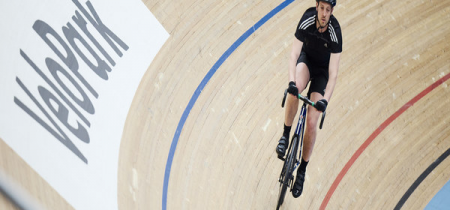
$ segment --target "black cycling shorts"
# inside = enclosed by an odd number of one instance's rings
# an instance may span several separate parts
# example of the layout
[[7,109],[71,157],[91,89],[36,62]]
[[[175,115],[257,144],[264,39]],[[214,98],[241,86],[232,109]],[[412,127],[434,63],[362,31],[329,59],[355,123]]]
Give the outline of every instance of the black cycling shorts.
[[310,83],[311,81],[310,87],[308,91],[308,97],[309,99],[312,92],[316,92],[324,96],[326,87],[327,85],[329,76],[328,71],[328,64],[322,65],[315,63],[310,61],[307,54],[303,51],[301,51],[301,53],[297,61],[297,65],[300,63],[305,63],[309,70],[310,76]]

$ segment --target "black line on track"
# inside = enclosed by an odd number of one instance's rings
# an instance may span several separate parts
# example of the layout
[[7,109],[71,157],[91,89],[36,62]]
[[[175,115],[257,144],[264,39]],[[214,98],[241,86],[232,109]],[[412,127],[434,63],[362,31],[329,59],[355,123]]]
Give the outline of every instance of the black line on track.
[[450,148],[446,151],[429,166],[415,181],[405,193],[395,207],[394,210],[397,210],[401,209],[404,204],[408,199],[411,195],[422,182],[433,170],[449,156],[450,156]]

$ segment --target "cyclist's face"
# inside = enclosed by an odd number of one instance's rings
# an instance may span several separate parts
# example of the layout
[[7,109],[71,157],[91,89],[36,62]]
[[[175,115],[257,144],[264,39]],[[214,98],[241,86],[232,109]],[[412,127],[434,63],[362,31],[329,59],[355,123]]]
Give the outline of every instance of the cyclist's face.
[[333,9],[330,4],[320,1],[318,2],[320,3],[316,3],[316,8],[318,12],[318,17],[319,23],[321,26],[325,26],[328,22],[330,18],[333,11]]

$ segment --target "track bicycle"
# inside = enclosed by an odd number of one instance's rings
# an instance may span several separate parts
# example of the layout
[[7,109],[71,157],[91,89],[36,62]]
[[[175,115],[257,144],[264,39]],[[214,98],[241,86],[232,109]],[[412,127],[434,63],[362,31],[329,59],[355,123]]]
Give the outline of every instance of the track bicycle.
[[[302,150],[304,133],[307,105],[314,107],[315,103],[308,99],[308,98],[298,94],[298,98],[304,102],[302,106],[295,132],[290,143],[286,158],[280,156],[279,158],[284,161],[282,170],[279,177],[280,186],[278,199],[277,206],[277,210],[280,208],[284,201],[285,196],[288,186],[291,192],[293,189],[294,177],[293,173],[298,166],[299,166],[302,155]],[[322,129],[323,123],[326,113],[327,112],[323,112],[319,128]],[[282,107],[284,107],[285,101],[288,93],[286,88],[282,102]],[[299,149],[299,155],[296,154]]]

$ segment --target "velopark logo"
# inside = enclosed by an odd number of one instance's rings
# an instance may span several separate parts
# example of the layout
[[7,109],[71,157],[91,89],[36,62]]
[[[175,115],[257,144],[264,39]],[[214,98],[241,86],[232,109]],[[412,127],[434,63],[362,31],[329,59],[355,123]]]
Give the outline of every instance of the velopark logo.
[[[103,81],[106,82],[116,63],[110,54],[112,49],[120,58],[129,49],[128,45],[102,22],[101,18],[89,0],[84,7],[78,0],[72,0],[78,9],[67,24],[62,27],[62,31],[57,31],[43,20],[36,20],[31,28],[55,54],[55,57],[44,57],[46,66],[39,66],[20,48],[20,56],[31,66],[31,71],[41,77],[46,85],[28,86],[17,75],[16,82],[33,103],[25,103],[19,98],[14,95],[14,102],[19,107],[86,164],[88,160],[73,142],[78,139],[86,144],[90,143],[89,127],[91,127],[90,116],[95,115],[95,107],[93,101],[101,95],[79,69],[82,62]],[[76,127],[69,123],[69,114],[75,114],[78,118]],[[37,88],[39,94],[32,94],[30,88]],[[74,135],[67,135],[68,131]],[[77,138],[73,140],[70,136]],[[45,116],[45,120],[40,117]]]

